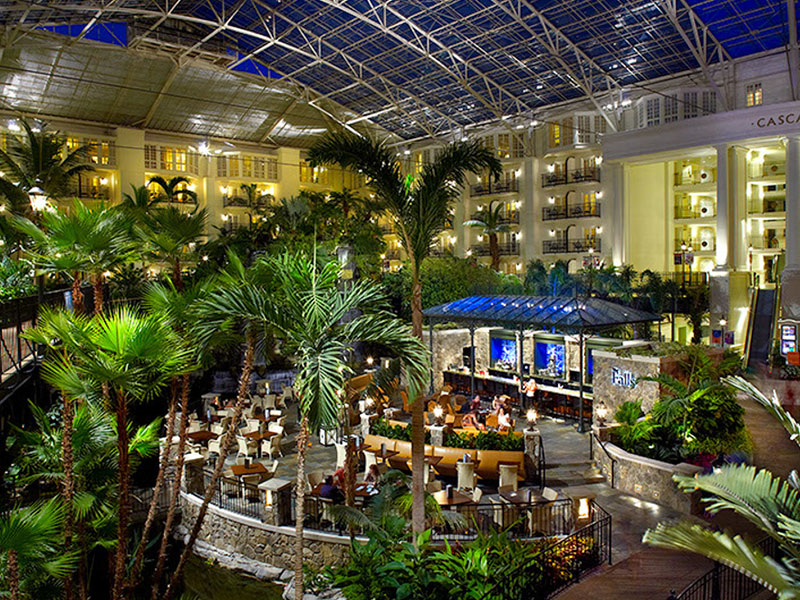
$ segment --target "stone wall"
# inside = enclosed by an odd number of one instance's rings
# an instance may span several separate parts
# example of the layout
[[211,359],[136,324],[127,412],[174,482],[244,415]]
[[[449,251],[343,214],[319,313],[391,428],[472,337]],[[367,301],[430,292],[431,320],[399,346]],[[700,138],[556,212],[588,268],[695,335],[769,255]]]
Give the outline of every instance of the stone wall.
[[[597,438],[592,437],[594,461],[605,477],[607,482],[617,489],[637,496],[645,500],[657,503],[687,514],[701,514],[702,510],[698,502],[697,494],[688,494],[679,490],[672,476],[678,474],[691,476],[703,471],[699,467],[685,463],[675,465],[631,454],[608,441],[602,442],[605,449],[601,448]],[[613,483],[612,480],[612,461],[613,465]]]
[[[219,558],[236,557],[240,567],[250,561],[260,563],[267,574],[264,578],[285,580],[288,576],[284,571],[293,572],[295,533],[294,526],[278,526],[266,524],[258,520],[214,506],[210,504],[198,538],[201,555]],[[303,555],[306,562],[316,568],[328,565],[345,564],[350,544],[349,537],[305,530]],[[181,493],[182,523],[194,523],[202,499],[192,494]]]
[[[647,413],[659,397],[659,384],[651,381],[641,381],[640,377],[657,375],[661,370],[661,362],[668,360],[664,358],[640,356],[635,355],[629,358],[618,357],[614,352],[593,350],[593,388],[594,408],[602,400],[608,408],[608,420],[613,421],[615,412],[620,405],[626,401],[642,401],[642,409]],[[612,378],[612,372],[614,368],[626,373],[630,373],[636,384],[632,387],[627,387],[615,384]]]

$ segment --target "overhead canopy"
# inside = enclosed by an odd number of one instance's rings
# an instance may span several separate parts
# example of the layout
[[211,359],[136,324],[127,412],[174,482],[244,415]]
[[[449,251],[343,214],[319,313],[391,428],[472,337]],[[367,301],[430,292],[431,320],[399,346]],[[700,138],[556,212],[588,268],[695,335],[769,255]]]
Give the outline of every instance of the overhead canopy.
[[660,315],[597,298],[583,298],[571,296],[471,296],[424,310],[423,315],[428,318],[448,321],[492,324],[516,328],[521,326],[532,327],[555,327],[562,330],[599,330],[617,326],[662,320]]

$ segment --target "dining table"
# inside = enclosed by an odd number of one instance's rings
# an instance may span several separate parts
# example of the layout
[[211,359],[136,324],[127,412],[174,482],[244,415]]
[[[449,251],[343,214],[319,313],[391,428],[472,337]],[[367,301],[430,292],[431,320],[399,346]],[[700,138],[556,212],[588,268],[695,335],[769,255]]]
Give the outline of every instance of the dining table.
[[265,474],[269,472],[266,466],[259,462],[251,462],[248,466],[235,464],[230,467],[235,477],[240,477],[248,475],[256,475]]
[[454,506],[472,503],[474,502],[473,497],[457,490],[452,490],[452,495],[448,496],[447,490],[444,489],[432,494],[434,498],[440,506]]
[[218,434],[207,430],[199,430],[187,434],[187,438],[193,441],[198,442],[207,442],[214,439],[218,439]]
[[523,490],[499,492],[501,499],[511,504],[520,505],[547,503],[548,501],[538,490],[530,489],[525,489]]
[[376,456],[376,459],[379,458],[384,462],[391,458],[400,454],[398,451],[379,448],[374,448],[368,445],[363,451],[371,453]]

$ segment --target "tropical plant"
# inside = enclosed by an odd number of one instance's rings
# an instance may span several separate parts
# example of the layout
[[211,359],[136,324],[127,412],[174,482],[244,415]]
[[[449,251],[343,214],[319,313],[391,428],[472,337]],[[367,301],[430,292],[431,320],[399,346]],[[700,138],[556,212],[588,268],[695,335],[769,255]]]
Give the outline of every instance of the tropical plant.
[[152,202],[157,203],[197,204],[197,195],[195,191],[189,188],[190,181],[187,177],[181,176],[172,177],[168,180],[160,176],[154,176],[149,179],[147,183],[148,187],[156,186],[157,190],[153,195]]
[[48,132],[46,123],[38,122],[34,128],[26,119],[19,119],[22,130],[21,134],[8,136],[5,150],[0,150],[0,171],[3,175],[0,179],[0,193],[8,199],[7,209],[15,215],[31,215],[31,208],[27,192],[35,187],[41,188],[50,198],[61,198],[67,196],[73,179],[84,172],[94,170],[94,166],[89,162],[89,155],[87,146],[80,146],[70,149],[66,146],[66,137],[57,132]]
[[535,295],[556,296],[573,294],[579,285],[575,276],[569,272],[568,262],[564,260],[557,260],[547,268],[541,259],[534,259],[527,264],[524,285],[527,292]]
[[26,296],[35,293],[36,287],[34,283],[33,270],[33,264],[29,261],[25,259],[16,260],[8,256],[0,256],[0,301]]
[[620,425],[613,430],[615,438],[623,449],[638,454],[647,454],[646,448],[652,439],[654,430],[658,426],[658,422],[650,418],[646,418],[641,407],[641,401],[626,401],[620,405],[615,414],[615,419]]
[[182,266],[184,258],[192,254],[196,245],[204,234],[207,214],[205,209],[189,213],[185,213],[175,206],[170,206],[151,211],[143,220],[142,233],[149,250],[148,254],[156,260],[165,262],[170,265],[172,282],[179,292],[183,287]]
[[246,207],[250,212],[248,213],[249,221],[249,228],[252,229],[254,221],[258,216],[262,215],[269,204],[274,201],[274,197],[270,194],[261,192],[257,183],[252,183],[248,184],[242,183],[239,188],[240,193],[229,200],[230,205]]
[[141,221],[150,211],[157,201],[151,194],[148,186],[137,186],[131,183],[132,193],[124,193],[119,207],[130,214],[138,221]]
[[481,208],[471,219],[464,222],[464,226],[476,228],[480,229],[482,235],[488,236],[491,261],[491,268],[496,271],[499,271],[500,265],[500,251],[498,241],[498,234],[510,232],[510,225],[502,222],[502,213],[504,205],[502,202],[497,202],[491,201],[487,208]]
[[[433,161],[425,165],[417,177],[410,175],[404,177],[393,150],[385,143],[345,131],[328,133],[309,150],[308,159],[312,166],[335,163],[342,167],[363,173],[382,208],[394,221],[409,259],[411,270],[411,292],[412,326],[414,335],[422,339],[422,294],[420,271],[435,239],[446,227],[450,219],[452,206],[459,196],[467,173],[488,170],[496,180],[502,172],[502,166],[497,157],[478,140],[452,143],[442,149]],[[424,524],[423,485],[422,465],[424,457],[424,401],[415,397],[412,406],[412,445],[413,491],[416,499],[413,526],[416,535],[421,534]]]
[[72,281],[73,304],[79,313],[83,308],[83,296],[80,288],[85,273],[92,283],[94,291],[94,309],[97,314],[103,310],[103,289],[107,272],[128,262],[135,256],[135,246],[130,230],[132,223],[131,219],[115,208],[103,206],[89,207],[76,198],[70,211],[57,208],[51,211],[45,211],[39,218],[39,225],[21,216],[14,219],[14,225],[33,240],[32,259],[40,270],[50,273],[67,273]]
[[[722,531],[713,531],[700,525],[686,522],[675,525],[662,523],[654,530],[648,530],[643,537],[646,543],[662,547],[699,553],[734,569],[759,582],[783,599],[800,598],[800,575],[795,558],[800,555],[800,495],[798,491],[799,480],[796,471],[792,471],[787,482],[783,481],[766,470],[744,465],[724,465],[710,473],[694,477],[674,476],[679,487],[689,493],[698,491],[707,494],[702,498],[711,514],[728,509],[748,520],[764,533],[777,542],[778,552],[772,556],[767,555],[753,543],[737,535]],[[761,405],[780,422],[794,441],[800,445],[800,425],[783,409],[775,391],[770,399],[742,377],[725,377],[724,382]]]
[[63,518],[63,511],[57,498],[45,503],[40,502],[26,507],[17,507],[0,515],[0,556],[4,559],[5,565],[6,581],[0,584],[1,588],[7,586],[11,600],[41,597],[37,595],[29,595],[27,588],[35,588],[37,583],[48,577],[61,580],[68,576],[75,564],[76,558],[75,553],[64,553],[60,545],[60,529]]
[[687,289],[685,297],[685,306],[686,314],[692,326],[693,335],[692,340],[692,344],[700,344],[702,339],[702,330],[703,322],[709,310],[710,304],[710,289],[708,285],[691,286]]

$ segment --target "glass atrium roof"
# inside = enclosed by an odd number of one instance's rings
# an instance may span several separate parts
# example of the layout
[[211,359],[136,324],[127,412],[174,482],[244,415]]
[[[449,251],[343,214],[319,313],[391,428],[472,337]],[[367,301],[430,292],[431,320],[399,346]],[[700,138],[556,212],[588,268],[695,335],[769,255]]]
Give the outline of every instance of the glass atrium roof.
[[[541,108],[585,98],[601,107],[621,89],[632,89],[654,79],[692,71],[707,72],[742,57],[783,48],[789,40],[785,0],[92,0],[0,1],[0,19],[6,44],[0,64],[0,85],[6,109],[46,113],[50,116],[99,119],[114,124],[134,124],[184,133],[216,135],[261,142],[303,145],[332,123],[389,133],[401,140],[462,133],[468,126],[511,119],[531,119]],[[82,83],[97,88],[91,91],[71,89]]]
[[422,314],[430,319],[446,321],[480,323],[507,326],[513,328],[554,327],[562,331],[595,330],[630,324],[662,320],[659,315],[597,298],[582,298],[570,296],[471,296],[424,310]]

